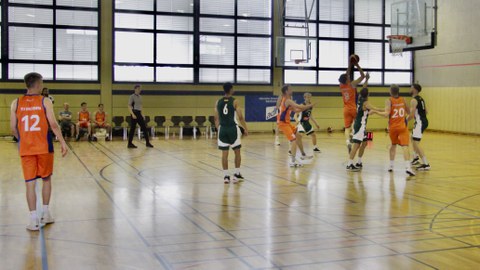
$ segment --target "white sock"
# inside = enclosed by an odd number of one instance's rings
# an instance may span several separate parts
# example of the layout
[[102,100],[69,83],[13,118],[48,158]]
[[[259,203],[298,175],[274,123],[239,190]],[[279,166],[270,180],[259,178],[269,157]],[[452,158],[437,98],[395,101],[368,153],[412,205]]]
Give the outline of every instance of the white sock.
[[410,170],[411,169],[410,165],[411,166],[409,161],[407,161],[409,160],[405,161],[405,165],[407,170]]
[[49,210],[49,206],[47,205],[43,205],[43,213],[47,213]]
[[390,160],[390,167],[393,168],[394,166],[394,160]]
[[229,176],[229,174],[228,170],[223,170],[224,174],[224,176]]
[[318,149],[318,146],[316,145],[314,145],[314,149]]
[[30,212],[30,216],[31,220],[37,220],[38,219],[37,212],[35,209],[34,211],[32,211]]
[[425,155],[422,159],[424,164],[426,165],[429,164],[427,159]]
[[291,158],[291,162],[294,163],[295,163],[296,160],[295,155],[292,155]]
[[413,159],[418,158],[418,154],[415,152],[413,152],[413,158],[415,158]]
[[351,159],[349,159],[348,164],[348,166],[353,165],[354,161]]
[[236,168],[235,170],[235,174],[239,175],[240,173],[240,168]]
[[359,157],[357,162],[360,163],[362,163],[362,159],[363,158]]

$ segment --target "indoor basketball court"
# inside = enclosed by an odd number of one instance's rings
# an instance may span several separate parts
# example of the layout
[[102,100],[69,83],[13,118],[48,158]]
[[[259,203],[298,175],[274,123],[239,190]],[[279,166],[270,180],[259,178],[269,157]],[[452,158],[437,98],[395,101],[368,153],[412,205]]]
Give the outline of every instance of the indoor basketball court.
[[[427,269],[480,269],[480,179],[478,155],[480,127],[475,107],[480,102],[479,59],[475,27],[479,1],[413,0],[16,0],[1,0],[0,128],[0,269]],[[52,171],[51,167],[52,148],[55,152]]]

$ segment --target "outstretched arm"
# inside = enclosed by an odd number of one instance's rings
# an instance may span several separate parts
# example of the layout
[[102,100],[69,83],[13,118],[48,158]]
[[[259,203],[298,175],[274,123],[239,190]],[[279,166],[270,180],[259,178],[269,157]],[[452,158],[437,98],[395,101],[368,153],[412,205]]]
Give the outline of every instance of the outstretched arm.
[[296,103],[292,100],[290,99],[285,102],[286,107],[287,106],[291,106],[294,110],[295,112],[299,112],[304,111],[313,107],[314,107],[314,104],[302,105]]
[[391,108],[390,100],[388,98],[385,102],[385,107],[384,111],[377,111],[373,112],[375,113],[386,118],[388,118],[390,114]]
[[312,121],[315,125],[318,130],[320,127],[316,120],[315,120],[313,116],[310,116],[310,120],[312,120]]

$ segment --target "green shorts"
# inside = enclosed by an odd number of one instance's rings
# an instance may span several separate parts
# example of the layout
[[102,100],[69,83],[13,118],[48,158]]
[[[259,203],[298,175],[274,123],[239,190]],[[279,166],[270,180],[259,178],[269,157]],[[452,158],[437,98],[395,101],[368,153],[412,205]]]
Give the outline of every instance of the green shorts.
[[220,126],[218,132],[218,146],[220,150],[229,150],[231,147],[233,150],[241,148],[241,134],[240,128],[236,125],[234,126]]

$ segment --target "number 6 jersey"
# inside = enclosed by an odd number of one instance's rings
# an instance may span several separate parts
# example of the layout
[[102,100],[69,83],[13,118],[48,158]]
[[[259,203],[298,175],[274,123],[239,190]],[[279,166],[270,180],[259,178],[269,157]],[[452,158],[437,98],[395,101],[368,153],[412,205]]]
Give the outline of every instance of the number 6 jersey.
[[19,148],[20,156],[39,155],[53,152],[53,145],[51,136],[49,134],[49,126],[46,114],[46,110],[44,104],[44,97],[39,95],[26,95],[17,99],[17,105],[16,113],[17,121],[17,128],[19,136]]
[[219,99],[217,103],[217,109],[219,116],[219,122],[220,126],[226,127],[229,126],[236,126],[237,124],[235,119],[236,113],[236,111],[234,105],[234,100],[236,100],[232,97],[224,97],[220,99]]

